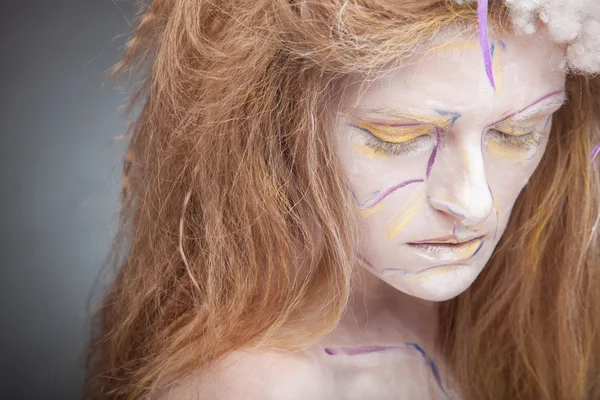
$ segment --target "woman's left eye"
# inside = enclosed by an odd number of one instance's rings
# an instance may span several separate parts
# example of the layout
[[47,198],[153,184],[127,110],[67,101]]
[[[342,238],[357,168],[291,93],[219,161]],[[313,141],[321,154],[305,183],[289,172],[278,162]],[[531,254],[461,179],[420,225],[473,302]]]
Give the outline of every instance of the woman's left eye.
[[530,147],[539,145],[541,136],[536,130],[532,130],[525,133],[516,134],[512,133],[508,133],[501,131],[497,129],[491,129],[487,132],[495,141],[502,142],[511,146],[518,147]]

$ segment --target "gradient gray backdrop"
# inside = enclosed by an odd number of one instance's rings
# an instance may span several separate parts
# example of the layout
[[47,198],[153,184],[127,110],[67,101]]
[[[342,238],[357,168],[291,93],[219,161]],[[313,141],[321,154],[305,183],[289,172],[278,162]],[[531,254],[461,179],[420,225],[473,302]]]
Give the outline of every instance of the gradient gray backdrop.
[[0,178],[2,192],[0,253],[2,257],[0,281],[0,363],[0,399],[80,399],[83,374],[81,353],[86,339],[86,304],[94,279],[105,261],[116,222],[115,216],[119,191],[121,159],[125,143],[110,139],[124,133],[126,121],[117,109],[125,100],[109,83],[102,86],[106,71],[117,58],[134,11],[134,0],[2,0],[0,4]]

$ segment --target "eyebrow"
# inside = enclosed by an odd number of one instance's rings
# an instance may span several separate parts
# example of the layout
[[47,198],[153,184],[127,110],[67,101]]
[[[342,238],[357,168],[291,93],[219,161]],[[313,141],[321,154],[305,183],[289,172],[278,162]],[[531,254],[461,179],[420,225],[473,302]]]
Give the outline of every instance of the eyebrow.
[[442,126],[452,125],[457,119],[461,117],[460,113],[442,110],[434,110],[434,112],[422,110],[414,111],[403,111],[380,108],[376,108],[372,109],[366,109],[363,111],[367,114],[380,115],[395,118],[403,118],[417,121],[420,123],[408,122],[395,123],[393,122],[369,122],[377,125],[396,126],[417,126],[423,124],[432,124]]
[[561,107],[566,100],[566,96],[564,88],[547,94],[536,100],[522,109],[506,116],[488,125],[489,126],[511,119],[518,122],[526,120],[541,112],[551,109],[557,109]]
[[[460,113],[441,110],[435,110],[433,114],[431,111],[410,111],[406,112],[382,108],[364,109],[367,114],[381,115],[394,118],[404,118],[413,120],[428,124],[434,124],[440,126],[445,126],[452,125],[457,119],[461,117]],[[566,97],[564,88],[560,88],[543,96],[518,111],[502,117],[486,126],[490,126],[511,119],[515,121],[522,121],[528,119],[537,114],[552,108],[558,108],[564,104]],[[377,124],[391,126],[399,126],[420,125],[416,123],[391,123],[373,122]]]

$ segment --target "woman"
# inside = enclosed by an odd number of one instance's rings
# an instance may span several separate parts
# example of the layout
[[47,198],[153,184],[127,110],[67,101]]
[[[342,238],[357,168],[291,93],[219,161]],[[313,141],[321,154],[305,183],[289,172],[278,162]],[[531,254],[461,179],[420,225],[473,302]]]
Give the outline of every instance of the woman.
[[[114,253],[118,273],[97,316],[87,379],[88,398],[219,399],[591,399],[600,398],[600,281],[598,267],[598,171],[587,157],[599,139],[599,80],[584,77],[600,70],[593,44],[596,21],[583,9],[558,11],[550,5],[536,14],[522,2],[510,9],[501,2],[479,2],[478,12],[469,5],[437,0],[401,1],[248,1],[154,0],[145,8],[116,72],[137,71],[142,80],[133,103],[142,102],[125,162],[121,227]],[[580,25],[560,22],[575,14]]]

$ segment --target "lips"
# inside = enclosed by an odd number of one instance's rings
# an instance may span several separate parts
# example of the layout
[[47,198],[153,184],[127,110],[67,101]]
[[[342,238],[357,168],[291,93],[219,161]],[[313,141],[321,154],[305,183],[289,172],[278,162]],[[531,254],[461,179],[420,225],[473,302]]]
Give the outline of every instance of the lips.
[[461,262],[469,259],[479,252],[485,241],[485,236],[480,236],[462,241],[454,235],[448,235],[448,236],[417,242],[408,243],[408,246],[420,255],[426,258],[437,261],[446,262]]
[[436,238],[421,241],[411,242],[411,244],[417,244],[430,243],[434,244],[441,243],[445,243],[458,244],[470,241],[474,239],[481,238],[483,235],[474,235],[461,237],[451,234],[452,235],[447,235]]

